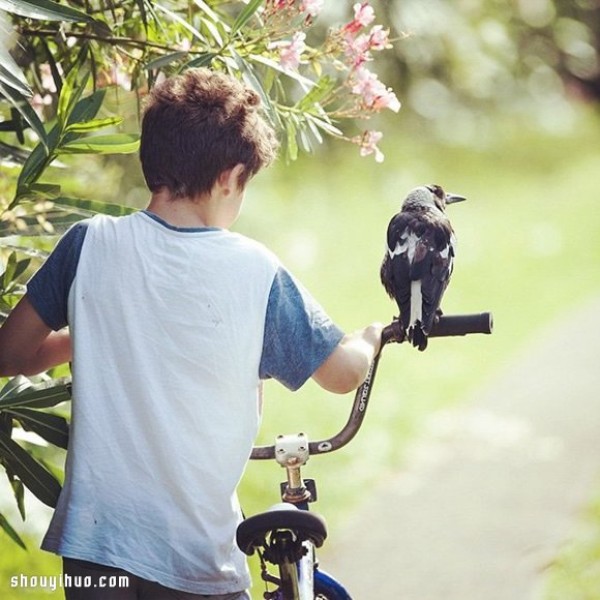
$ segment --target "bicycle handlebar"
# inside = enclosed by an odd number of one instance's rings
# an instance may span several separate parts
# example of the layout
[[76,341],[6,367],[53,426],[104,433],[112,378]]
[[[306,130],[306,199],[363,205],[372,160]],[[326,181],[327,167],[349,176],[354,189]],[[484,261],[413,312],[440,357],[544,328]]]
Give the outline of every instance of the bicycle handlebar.
[[[364,382],[356,391],[349,418],[342,430],[332,437],[326,440],[309,443],[309,455],[329,453],[344,446],[352,440],[359,430],[365,415],[380,356],[384,347],[389,343],[401,343],[405,341],[404,333],[397,319],[383,328],[381,347],[372,364]],[[493,319],[491,313],[486,312],[477,314],[442,316],[438,317],[428,337],[431,338],[436,337],[459,336],[476,333],[491,334],[493,329]],[[275,445],[261,446],[253,448],[250,458],[256,460],[275,459]]]

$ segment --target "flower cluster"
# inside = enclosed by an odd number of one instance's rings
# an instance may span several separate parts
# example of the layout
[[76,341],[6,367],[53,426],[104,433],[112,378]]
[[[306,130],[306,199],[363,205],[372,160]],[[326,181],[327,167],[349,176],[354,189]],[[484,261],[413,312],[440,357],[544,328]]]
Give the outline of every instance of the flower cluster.
[[[390,48],[389,31],[374,23],[375,11],[368,1],[357,3],[353,6],[354,18],[340,27],[330,29],[322,46],[318,48],[307,46],[305,31],[319,14],[323,7],[323,0],[267,0],[263,17],[266,23],[272,27],[278,24],[295,25],[296,29],[291,31],[280,40],[269,45],[284,72],[298,72],[303,66],[315,68],[317,61],[319,73],[328,63],[338,82],[336,89],[320,102],[321,107],[327,109],[332,118],[347,118],[352,119],[367,118],[383,109],[389,109],[396,112],[400,109],[400,103],[393,90],[380,81],[377,75],[367,67],[373,60],[373,53]],[[377,146],[383,133],[375,131],[365,131],[362,135],[346,139],[359,145],[361,156],[373,154],[379,163],[385,158]],[[298,19],[301,24],[298,31]]]

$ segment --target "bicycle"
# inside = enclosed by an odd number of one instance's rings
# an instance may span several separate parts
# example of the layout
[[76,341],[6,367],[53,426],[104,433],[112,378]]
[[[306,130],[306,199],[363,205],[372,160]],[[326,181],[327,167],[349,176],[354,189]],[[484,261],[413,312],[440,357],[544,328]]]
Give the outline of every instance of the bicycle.
[[[302,478],[301,470],[310,456],[329,454],[348,444],[358,432],[364,420],[381,354],[386,345],[393,342],[398,343],[405,341],[399,322],[395,320],[383,329],[381,348],[374,360],[363,384],[357,389],[348,420],[340,432],[328,439],[310,443],[304,432],[294,435],[278,435],[274,445],[254,447],[250,459],[259,460],[273,459],[286,470],[287,480],[281,486],[282,503],[275,505],[265,512],[246,518],[239,526],[237,532],[237,542],[240,549],[249,556],[257,552],[260,559],[262,580],[277,587],[264,593],[264,600],[352,600],[350,594],[339,581],[320,569],[316,559],[316,548],[321,547],[328,535],[324,519],[315,513],[309,511],[309,504],[317,500],[316,481]],[[481,313],[472,315],[439,316],[429,337],[455,336],[476,333],[491,333],[493,326],[491,313]],[[269,572],[267,564],[275,565],[279,572],[277,577]]]

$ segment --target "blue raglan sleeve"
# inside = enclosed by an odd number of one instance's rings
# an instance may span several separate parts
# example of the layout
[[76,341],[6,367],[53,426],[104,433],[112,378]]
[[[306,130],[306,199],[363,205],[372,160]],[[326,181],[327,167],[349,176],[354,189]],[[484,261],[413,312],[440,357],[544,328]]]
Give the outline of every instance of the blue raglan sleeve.
[[272,284],[267,306],[263,347],[259,374],[262,379],[274,378],[291,390],[299,389],[329,356],[340,342],[344,334],[333,322],[318,303],[314,299],[284,268],[279,267]]
[[58,330],[68,325],[67,310],[69,293],[75,274],[87,230],[87,221],[82,221],[72,226],[60,240],[48,258],[27,284],[27,296],[34,308],[45,324],[54,330]]

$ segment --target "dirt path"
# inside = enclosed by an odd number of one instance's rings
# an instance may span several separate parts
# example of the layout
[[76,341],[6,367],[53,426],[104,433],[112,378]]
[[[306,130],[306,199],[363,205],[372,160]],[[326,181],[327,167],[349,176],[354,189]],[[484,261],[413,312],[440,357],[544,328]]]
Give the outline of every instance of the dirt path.
[[573,530],[583,508],[600,484],[600,298],[596,298],[571,317],[546,330],[461,411],[434,416],[423,439],[411,449],[406,469],[391,475],[341,530],[332,532],[327,550],[321,553],[323,568],[342,580],[356,600],[539,600],[546,567]]

